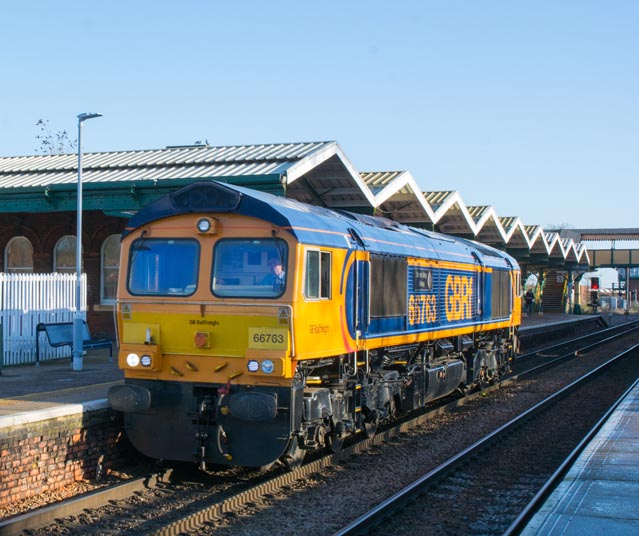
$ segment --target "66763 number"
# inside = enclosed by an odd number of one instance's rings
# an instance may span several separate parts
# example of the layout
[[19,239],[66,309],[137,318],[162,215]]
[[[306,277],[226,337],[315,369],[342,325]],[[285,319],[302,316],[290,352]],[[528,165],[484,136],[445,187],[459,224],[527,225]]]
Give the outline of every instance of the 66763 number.
[[253,333],[253,342],[261,344],[270,344],[268,343],[277,344],[284,344],[284,334],[259,333]]

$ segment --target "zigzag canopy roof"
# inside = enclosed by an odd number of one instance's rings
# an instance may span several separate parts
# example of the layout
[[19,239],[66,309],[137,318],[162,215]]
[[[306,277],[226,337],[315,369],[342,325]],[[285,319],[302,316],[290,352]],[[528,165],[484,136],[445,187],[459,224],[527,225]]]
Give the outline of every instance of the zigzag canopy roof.
[[[134,213],[142,206],[172,190],[196,180],[214,179],[280,194],[311,204],[332,208],[378,214],[405,224],[430,228],[449,234],[473,239],[508,251],[520,261],[571,268],[588,269],[589,259],[586,247],[570,238],[561,240],[558,233],[545,231],[538,225],[526,225],[516,216],[500,217],[491,205],[467,205],[457,191],[423,192],[409,171],[358,172],[335,141],[210,147],[206,145],[168,147],[164,149],[90,153],[83,154],[84,208],[126,215]],[[77,156],[73,154],[0,157],[0,212],[49,211],[75,210],[75,192],[77,181]]]

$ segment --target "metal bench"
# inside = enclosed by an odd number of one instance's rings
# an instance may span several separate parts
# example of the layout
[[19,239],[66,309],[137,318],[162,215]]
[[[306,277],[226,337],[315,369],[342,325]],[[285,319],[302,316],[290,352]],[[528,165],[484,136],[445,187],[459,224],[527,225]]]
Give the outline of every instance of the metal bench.
[[[69,346],[72,350],[73,344],[73,322],[62,322],[60,323],[39,323],[36,327],[36,366],[38,366],[40,361],[40,351],[39,336],[42,331],[46,334],[49,345],[53,347]],[[109,359],[112,360],[112,342],[107,339],[96,339],[92,338],[86,321],[82,321],[83,347],[84,350],[103,348],[109,348]]]

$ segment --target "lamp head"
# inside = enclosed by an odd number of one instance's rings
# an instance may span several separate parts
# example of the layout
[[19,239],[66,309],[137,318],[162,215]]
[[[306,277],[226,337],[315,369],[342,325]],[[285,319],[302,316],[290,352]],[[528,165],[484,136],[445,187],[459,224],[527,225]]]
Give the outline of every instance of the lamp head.
[[78,120],[79,124],[80,123],[86,120],[94,118],[100,117],[104,114],[98,113],[82,113],[77,116]]

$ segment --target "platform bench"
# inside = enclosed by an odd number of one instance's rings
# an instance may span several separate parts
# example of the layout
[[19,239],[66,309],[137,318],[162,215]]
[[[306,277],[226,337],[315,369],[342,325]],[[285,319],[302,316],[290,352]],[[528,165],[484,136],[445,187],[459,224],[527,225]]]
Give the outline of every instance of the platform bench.
[[[36,327],[36,366],[40,361],[40,351],[39,336],[41,332],[45,333],[50,346],[55,347],[69,346],[72,351],[73,345],[73,322],[62,322],[60,323],[39,323]],[[112,358],[112,341],[105,339],[94,339],[91,335],[86,321],[82,321],[83,349],[88,350],[102,348],[108,348],[110,361]]]

